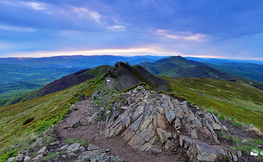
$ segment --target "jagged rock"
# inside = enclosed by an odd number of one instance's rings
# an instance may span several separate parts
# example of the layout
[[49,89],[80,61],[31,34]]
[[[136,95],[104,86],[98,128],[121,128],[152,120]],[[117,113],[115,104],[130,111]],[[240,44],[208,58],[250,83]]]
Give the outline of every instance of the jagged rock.
[[262,135],[262,133],[259,129],[252,125],[247,129],[250,131],[254,132],[260,136]]
[[218,119],[213,113],[212,116],[215,122],[219,124],[220,125],[222,125]]
[[154,118],[150,117],[146,119],[142,122],[140,130],[141,131],[145,129],[147,129],[148,125],[149,126],[153,119]]
[[128,145],[133,147],[134,148],[139,151],[144,151],[142,150],[142,146],[146,141],[144,139],[137,135],[134,135],[130,141],[129,140]]
[[234,154],[232,152],[232,157],[234,162],[238,161],[238,157]]
[[133,116],[133,120],[135,120],[143,113],[144,109],[145,102],[144,104],[143,102],[143,104],[137,107],[135,111]]
[[75,143],[70,145],[66,148],[66,150],[68,153],[71,152],[77,151],[79,149],[80,145],[79,143]]
[[194,116],[193,124],[194,124],[196,128],[201,128],[202,126],[201,122],[195,117]]
[[67,148],[69,145],[65,145],[63,146],[58,150],[63,150]]
[[242,157],[242,152],[243,151],[239,150],[237,152],[237,157],[240,158]]
[[14,157],[10,157],[7,161],[7,162],[11,162],[15,161],[16,158]]
[[155,134],[154,128],[152,124],[150,124],[147,129],[143,129],[139,134],[141,138],[142,137],[145,141],[148,141],[155,136],[156,132]]
[[91,123],[98,120],[99,119],[98,112],[94,113],[91,117],[88,117],[88,123]]
[[78,119],[69,127],[75,128],[79,128],[77,127],[82,126],[82,122]]
[[198,136],[195,130],[191,130],[191,138],[196,139],[198,139]]
[[[180,149],[180,151],[185,150],[191,161],[212,161],[219,160],[223,161],[224,155],[228,155],[228,151],[227,149],[215,144],[220,144],[217,138],[217,135],[214,130],[219,130],[224,129],[217,117],[213,113],[212,115],[208,113],[199,111],[202,117],[199,117],[198,114],[194,114],[188,107],[186,101],[180,102],[164,94],[156,94],[150,92],[146,90],[143,93],[132,90],[123,95],[127,95],[126,99],[133,104],[128,106],[120,111],[120,108],[112,108],[113,112],[111,113],[104,114],[106,119],[105,123],[106,127],[105,131],[103,132],[106,137],[113,137],[119,135],[126,141],[128,145],[138,151],[145,151],[159,153],[164,149],[173,150]],[[90,155],[97,151],[86,151],[86,155]],[[234,160],[236,156],[231,154],[231,158]],[[150,94],[155,95],[157,98],[150,97]],[[180,135],[183,133],[191,137],[189,137]],[[177,148],[178,142],[179,142],[181,148]],[[174,130],[170,129],[174,126]],[[125,100],[124,103],[128,104]],[[199,140],[205,140],[203,142]]]
[[179,139],[180,143],[180,146],[185,148],[187,151],[187,155],[192,159],[190,160],[197,161],[215,161],[217,158],[216,150],[212,147],[205,143],[201,142],[197,140],[194,140],[186,136],[182,136],[182,134]]
[[89,151],[95,150],[99,150],[101,148],[92,144],[91,143],[87,149]]
[[67,155],[70,156],[77,156],[75,153],[71,152]]
[[211,133],[213,138],[214,138],[214,140],[216,144],[220,144],[220,143],[217,138],[217,136],[212,127],[207,123],[206,122],[207,126],[206,126]]
[[167,132],[164,130],[160,128],[157,128],[157,132],[159,136],[162,143],[165,143],[168,139],[172,137],[171,133]]
[[174,144],[176,143],[171,140],[168,140],[165,145],[165,149],[169,149],[173,147],[172,146],[176,145]]
[[165,112],[166,119],[167,119],[170,124],[171,124],[175,117],[175,115],[173,111],[171,110],[169,110]]
[[85,151],[85,148],[82,146],[81,145],[79,149],[81,152]]
[[40,149],[37,153],[38,154],[44,154],[47,148],[46,147],[45,145],[44,147]]
[[20,162],[24,160],[24,155],[22,154],[18,154],[16,158],[16,161]]
[[187,118],[187,122],[189,123],[193,121],[194,121],[195,117],[194,118],[194,114],[189,114]]
[[67,125],[63,127],[63,129],[67,129],[71,126],[69,125]]
[[120,109],[126,110],[128,107],[127,106],[124,106],[120,107]]
[[217,123],[213,123],[213,125],[212,126],[214,130],[221,130],[223,128]]
[[227,127],[226,126],[222,126],[224,130],[228,131]]
[[33,157],[32,161],[39,161],[43,156],[43,154],[41,154],[37,155],[34,159]]
[[54,142],[50,143],[50,146],[58,145],[59,143],[59,141]]
[[249,141],[247,139],[243,139],[242,141],[241,139],[241,143],[247,143]]
[[154,118],[156,119],[154,119],[156,122],[157,126],[163,129],[165,129],[167,127],[165,123],[165,119],[164,116],[158,113],[157,114]]
[[28,162],[32,160],[31,159],[29,156],[25,156],[24,161],[24,162]]
[[187,105],[187,101],[184,101],[180,103],[180,107],[184,112],[188,112],[189,110],[188,106]]
[[175,130],[176,129],[181,127],[181,123],[179,118],[176,118],[174,128],[175,126]]

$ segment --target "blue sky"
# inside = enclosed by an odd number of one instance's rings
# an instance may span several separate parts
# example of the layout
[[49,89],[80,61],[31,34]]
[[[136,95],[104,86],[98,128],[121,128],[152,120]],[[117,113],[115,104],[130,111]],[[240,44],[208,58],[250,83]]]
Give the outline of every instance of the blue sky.
[[263,59],[263,1],[245,0],[136,0],[31,0],[0,0],[0,57],[39,57],[59,55],[102,55],[106,54],[115,55],[177,55],[199,57],[232,58],[239,59]]

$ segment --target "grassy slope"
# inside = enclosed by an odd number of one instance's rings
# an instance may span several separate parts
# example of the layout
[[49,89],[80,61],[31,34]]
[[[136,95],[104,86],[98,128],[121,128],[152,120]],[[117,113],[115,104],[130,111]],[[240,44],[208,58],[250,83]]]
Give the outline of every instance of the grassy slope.
[[225,115],[229,117],[234,116],[236,117],[238,121],[246,122],[251,123],[262,130],[263,130],[263,95],[263,91],[245,84],[241,84],[227,81],[198,78],[175,78],[163,77],[169,80],[170,84],[170,92],[176,96],[182,98],[186,99],[201,107],[214,109],[220,113]]
[[[19,84],[11,84],[15,86],[16,86],[16,91],[14,91],[20,93],[18,94],[9,94],[5,96],[1,96],[1,93],[0,96],[0,105],[9,105],[29,100],[46,95],[47,94],[53,93],[77,84],[91,78],[99,76],[108,71],[109,71],[110,67],[111,66],[106,65],[100,66],[91,69],[81,70],[75,73],[64,76],[64,77],[57,80],[46,85],[42,85],[40,89],[38,89],[40,87],[34,86],[34,82],[30,82],[28,83],[26,82],[22,84],[22,82]],[[4,91],[11,86],[6,86],[2,88],[0,88],[0,93],[2,89]],[[30,93],[30,88],[33,90],[33,88],[38,90],[32,91]],[[14,88],[12,85],[11,89]]]
[[[30,132],[40,132],[51,126],[53,124],[62,119],[65,114],[68,113],[71,104],[75,103],[77,101],[84,95],[90,95],[93,93],[94,89],[98,84],[102,84],[104,80],[100,77],[98,77],[93,79],[74,86],[62,91],[57,92],[29,101],[13,105],[2,107],[0,107],[0,151],[6,146],[10,146],[10,144],[14,144],[16,140],[23,136],[30,134]],[[35,120],[26,125],[22,123],[33,116]]]

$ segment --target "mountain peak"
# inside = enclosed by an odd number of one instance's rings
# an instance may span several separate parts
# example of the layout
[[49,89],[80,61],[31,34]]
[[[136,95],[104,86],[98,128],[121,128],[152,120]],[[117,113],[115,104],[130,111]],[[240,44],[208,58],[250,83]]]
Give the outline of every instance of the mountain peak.
[[152,87],[154,89],[158,90],[162,90],[167,91],[167,83],[165,80],[152,75],[142,67],[137,65],[138,66],[130,66],[128,63],[118,62],[110,69],[109,73],[109,77],[111,77],[115,79],[115,83],[112,88],[113,88],[119,91],[126,89],[142,82],[146,83]]

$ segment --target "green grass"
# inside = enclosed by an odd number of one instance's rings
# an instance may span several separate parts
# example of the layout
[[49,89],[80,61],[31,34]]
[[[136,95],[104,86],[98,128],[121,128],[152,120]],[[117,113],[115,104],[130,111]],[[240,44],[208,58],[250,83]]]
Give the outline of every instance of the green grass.
[[[179,78],[161,77],[169,80],[170,84],[169,89],[169,93],[177,97],[185,99],[194,103],[200,107],[207,108],[207,112],[214,110],[220,114],[220,119],[225,119],[225,117],[231,118],[231,116],[234,116],[235,120],[245,123],[250,123],[254,125],[263,131],[263,91],[246,84],[241,84],[233,82],[200,78]],[[239,122],[234,124],[239,125]]]
[[[29,142],[25,139],[33,132],[36,134],[40,134],[53,125],[61,120],[70,110],[70,106],[78,101],[82,96],[82,94],[89,96],[92,94],[98,85],[102,85],[105,81],[103,77],[98,77],[69,88],[65,90],[53,93],[45,96],[21,103],[16,104],[8,106],[0,107],[0,158],[4,156],[5,150],[11,151],[18,147],[18,145],[25,146],[20,142],[25,143]],[[22,124],[28,119],[34,117],[34,120],[25,125]]]
[[50,152],[45,156],[47,157],[42,158],[42,161],[48,161],[56,157],[58,155],[56,153]]
[[71,139],[73,138],[69,138],[65,140],[65,143],[68,144],[78,143],[82,143],[82,141],[77,139],[78,138]]
[[226,118],[226,116],[222,114],[220,114],[219,118],[223,120],[227,119]]
[[[237,137],[235,137],[233,138],[234,144],[234,146],[230,146],[233,148],[237,150],[240,150],[248,154],[250,154],[250,151],[254,149],[258,151],[262,151],[256,146],[262,144],[262,140],[260,138],[258,139],[248,139],[248,142],[244,143],[240,142],[243,140]],[[261,158],[263,159],[263,155]]]

